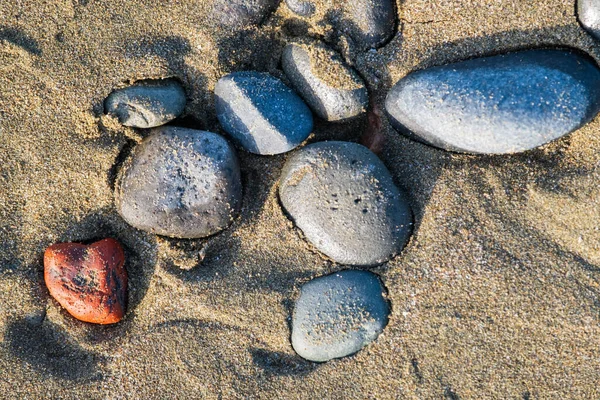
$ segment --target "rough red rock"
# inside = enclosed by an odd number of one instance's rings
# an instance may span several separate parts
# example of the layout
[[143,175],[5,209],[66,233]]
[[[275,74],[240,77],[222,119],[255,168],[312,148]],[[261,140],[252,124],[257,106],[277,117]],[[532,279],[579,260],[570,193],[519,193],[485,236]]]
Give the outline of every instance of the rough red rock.
[[63,243],[52,245],[44,253],[44,278],[51,295],[73,316],[82,321],[99,324],[108,324],[115,323],[121,320],[126,312],[127,292],[127,275],[124,265],[125,258],[123,248],[115,239],[107,238],[89,245],[74,243]]

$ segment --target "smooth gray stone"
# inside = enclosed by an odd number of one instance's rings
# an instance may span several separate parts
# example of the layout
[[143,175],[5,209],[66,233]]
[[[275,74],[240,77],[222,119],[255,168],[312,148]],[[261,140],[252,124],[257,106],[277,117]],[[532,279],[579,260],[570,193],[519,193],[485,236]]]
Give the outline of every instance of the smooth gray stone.
[[285,0],[286,4],[291,11],[300,16],[304,17],[308,17],[314,14],[316,8],[314,3],[310,1],[304,0]]
[[241,207],[242,189],[239,165],[233,147],[221,136],[210,132],[174,127],[162,127],[154,130],[134,150],[133,154],[125,163],[120,173],[115,194],[115,202],[118,211],[127,222],[136,228],[160,235],[178,238],[199,238],[208,236],[227,228]]
[[368,93],[364,82],[355,71],[345,64],[341,58],[333,51],[320,44],[309,45],[292,43],[287,45],[283,51],[282,60],[283,69],[295,89],[319,117],[328,121],[341,121],[363,114],[367,108],[369,100]]
[[342,4],[342,17],[341,24],[338,24],[338,29],[347,32],[356,43],[360,47],[364,49],[381,47],[394,34],[396,22],[396,11],[392,0],[344,0]]
[[387,261],[402,250],[412,231],[412,213],[404,194],[395,185],[391,175],[381,160],[364,146],[355,143],[331,141],[312,144],[301,149],[290,157],[284,166],[280,182],[279,195],[283,206],[307,239],[320,251],[336,262],[349,265],[376,265]]
[[152,80],[138,83],[132,86],[117,90],[111,93],[105,101],[105,112],[118,118],[121,124],[131,127],[140,128],[153,128],[167,123],[181,115],[184,111],[186,103],[186,94],[180,84],[173,80]]
[[600,109],[600,70],[593,60],[577,52],[565,50],[530,50],[476,59],[414,72],[399,81],[388,94],[385,106],[392,123],[398,130],[426,143],[451,151],[488,154],[517,153],[535,148],[576,130],[592,119]]
[[577,0],[577,10],[578,18],[582,26],[593,35],[596,39],[600,39],[600,0]]
[[257,25],[263,22],[278,6],[280,0],[214,0],[213,7],[210,17],[216,26],[238,28],[250,25]]
[[217,116],[224,130],[244,149],[253,153],[267,155],[277,154],[286,152],[298,146],[309,136],[313,127],[313,118],[310,110],[300,97],[278,79],[266,73],[250,71],[232,73],[220,79],[217,83],[215,89],[215,104]]
[[302,286],[300,295],[295,305],[292,322],[292,344],[295,351],[302,357],[310,361],[321,362],[354,354],[379,336],[387,324],[390,311],[389,305],[383,296],[384,288],[377,275],[366,271],[345,270],[334,274],[314,279]]

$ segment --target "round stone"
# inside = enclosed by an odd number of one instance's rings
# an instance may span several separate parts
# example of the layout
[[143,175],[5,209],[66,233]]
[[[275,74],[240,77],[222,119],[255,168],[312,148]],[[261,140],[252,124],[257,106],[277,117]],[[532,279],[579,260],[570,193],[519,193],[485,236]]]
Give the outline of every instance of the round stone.
[[117,90],[110,94],[105,101],[105,112],[118,118],[121,124],[131,127],[140,128],[153,128],[167,123],[181,115],[184,111],[186,103],[186,97],[185,92],[179,83],[173,80],[154,80],[141,82],[129,87]]
[[600,0],[577,0],[577,10],[578,18],[583,27],[589,32],[597,39],[600,39]]
[[348,33],[357,45],[364,49],[381,47],[394,34],[396,22],[396,11],[392,0],[345,0],[342,4],[342,17],[337,25],[340,30]]
[[212,12],[210,17],[217,26],[238,28],[250,25],[257,25],[264,21],[278,6],[280,0],[214,0]]
[[291,11],[300,16],[304,17],[308,17],[314,14],[316,8],[314,3],[310,1],[306,0],[285,0],[286,5]]
[[224,130],[244,149],[253,153],[267,155],[277,154],[286,152],[298,146],[309,136],[313,127],[313,118],[310,110],[299,96],[278,79],[266,73],[248,71],[232,73],[220,79],[217,83],[215,89],[215,103],[217,116]]
[[600,111],[600,69],[592,59],[575,51],[563,50],[529,50],[509,54],[475,59],[414,72],[402,79],[392,88],[387,97],[385,107],[395,128],[411,137],[440,148],[460,152],[488,154],[517,153],[535,148],[576,130],[592,119]]
[[133,155],[126,161],[119,175],[115,197],[117,210],[128,223],[139,229],[165,236],[180,238],[199,238],[209,236],[226,228],[237,214],[241,205],[242,189],[239,165],[234,151],[230,144],[221,136],[210,132],[174,127],[163,127],[156,129],[134,149]]
[[387,324],[390,307],[383,294],[385,289],[376,274],[365,271],[347,270],[315,279],[302,286],[300,295],[295,305],[292,322],[292,346],[300,356],[310,361],[321,362],[354,354],[379,336]]
[[402,250],[412,231],[412,213],[405,196],[395,185],[391,175],[381,160],[365,147],[354,143],[332,141],[308,145],[291,156],[284,166],[280,182],[279,195],[283,206],[307,239],[320,251],[338,263],[369,266],[384,263]]
[[293,44],[286,45],[282,57],[282,63],[283,69],[296,90],[319,117],[328,121],[342,121],[360,115],[367,109],[369,100],[365,84],[355,71],[345,64],[339,55],[321,44]]

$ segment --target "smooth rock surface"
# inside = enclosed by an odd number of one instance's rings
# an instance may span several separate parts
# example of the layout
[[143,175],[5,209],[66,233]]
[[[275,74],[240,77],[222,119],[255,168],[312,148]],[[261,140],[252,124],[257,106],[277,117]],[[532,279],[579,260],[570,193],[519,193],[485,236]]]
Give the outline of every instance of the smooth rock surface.
[[582,26],[589,32],[597,39],[600,39],[600,0],[577,0],[577,12],[578,18]]
[[85,322],[100,324],[111,324],[120,321],[125,314],[127,305],[127,273],[124,267],[125,257],[123,249],[116,240],[109,238],[87,245],[76,243],[61,243],[50,246],[44,253],[44,279],[51,295],[74,317]]
[[222,27],[228,27],[237,28],[252,25],[257,25],[264,21],[278,6],[280,0],[215,0],[213,6],[211,17],[215,24]]
[[316,8],[314,3],[310,1],[306,0],[285,0],[286,5],[291,11],[300,16],[304,17],[308,17],[314,14]]
[[394,34],[396,22],[396,12],[392,0],[344,0],[342,3],[342,16],[341,21],[337,25],[340,30],[348,33],[358,46],[364,49],[381,47]]
[[121,124],[131,127],[140,128],[153,128],[167,123],[181,115],[184,111],[186,103],[186,96],[185,92],[179,83],[173,80],[153,80],[138,83],[132,86],[117,90],[111,93],[105,101],[105,112],[118,118]]
[[218,118],[224,130],[244,149],[253,153],[267,155],[277,154],[286,152],[298,146],[309,136],[313,127],[313,118],[310,110],[300,97],[278,79],[267,73],[250,71],[232,73],[220,79],[217,83],[215,89],[215,105]]
[[366,271],[347,270],[315,279],[302,286],[300,295],[295,305],[292,322],[292,346],[301,357],[311,361],[323,362],[336,358],[344,357],[355,353],[377,338],[386,326],[390,310],[389,305],[383,296],[384,288],[377,275]]
[[345,64],[339,55],[321,44],[302,44],[291,43],[285,47],[282,57],[282,63],[283,69],[296,90],[319,117],[328,121],[340,121],[354,117],[363,113],[367,109],[369,100],[365,84],[355,71]]
[[576,130],[592,119],[600,109],[600,69],[591,59],[579,53],[567,50],[532,50],[476,59],[414,72],[398,82],[389,93],[386,100],[386,110],[396,128],[426,143],[448,150],[460,152],[494,154],[515,153],[535,148]]
[[232,147],[223,137],[214,133],[189,129],[172,127],[162,127],[155,130],[135,148],[132,156],[126,162],[120,172],[115,193],[115,199],[117,210],[128,223],[139,229],[165,236],[180,238],[201,238],[217,233],[228,226],[239,211],[241,205],[242,189],[238,160]]
[[349,265],[376,265],[387,261],[402,250],[412,231],[412,214],[404,194],[396,187],[388,170],[378,157],[365,147],[355,143],[331,141],[308,145],[292,155],[285,164],[280,182],[279,195],[283,206],[308,240],[319,250],[336,262]]

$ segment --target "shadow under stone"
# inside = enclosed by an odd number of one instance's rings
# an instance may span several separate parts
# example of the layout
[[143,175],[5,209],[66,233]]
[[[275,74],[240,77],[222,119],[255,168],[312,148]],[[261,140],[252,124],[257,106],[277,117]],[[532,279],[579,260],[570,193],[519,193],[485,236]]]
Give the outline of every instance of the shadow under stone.
[[31,54],[38,56],[42,55],[42,50],[41,50],[37,41],[19,29],[3,25],[0,25],[0,40],[5,40],[13,44],[22,48]]

